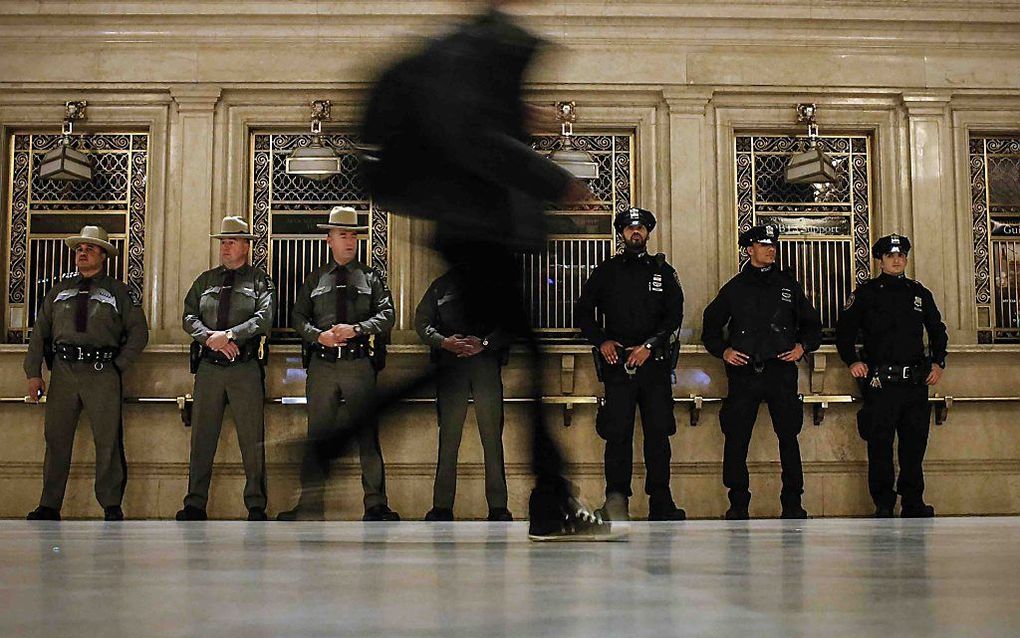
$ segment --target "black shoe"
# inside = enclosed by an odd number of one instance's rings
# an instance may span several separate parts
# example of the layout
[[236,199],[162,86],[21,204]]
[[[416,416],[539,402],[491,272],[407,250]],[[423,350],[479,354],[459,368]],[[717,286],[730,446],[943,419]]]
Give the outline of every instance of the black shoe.
[[669,521],[674,522],[686,520],[686,512],[681,508],[676,507],[674,503],[664,507],[657,507],[649,510],[648,521]]
[[749,512],[747,507],[736,506],[732,506],[726,511],[724,516],[725,520],[749,520]]
[[909,505],[903,505],[901,509],[901,518],[931,518],[935,517],[935,510],[933,506],[922,503]]
[[208,519],[206,510],[204,509],[189,505],[185,505],[184,508],[177,512],[175,518],[178,521],[204,521]]
[[782,509],[780,517],[782,519],[808,519],[808,514],[804,508],[799,504],[788,504],[782,506]]
[[626,533],[613,529],[611,522],[602,520],[598,514],[594,514],[585,509],[576,499],[572,498],[565,504],[562,518],[554,521],[543,521],[532,518],[529,527],[529,539],[538,542],[550,541],[567,542],[581,542],[626,540]]
[[268,521],[268,517],[263,507],[253,507],[248,509],[247,521]]
[[33,521],[61,521],[61,516],[59,510],[44,506],[40,506],[26,515],[26,520]]
[[322,510],[314,509],[299,505],[291,510],[284,511],[277,514],[276,521],[284,522],[305,521],[319,521],[324,520],[324,514]]
[[430,522],[451,522],[455,520],[453,510],[448,508],[433,507],[430,511],[426,513],[424,520]]
[[119,506],[109,506],[104,508],[104,521],[123,521],[125,517],[122,508]]
[[366,509],[363,517],[363,521],[368,522],[389,522],[400,521],[399,515],[384,504],[380,504]]
[[892,506],[877,505],[875,511],[872,518],[894,518],[894,511]]
[[489,510],[487,518],[487,522],[511,522],[514,520],[511,512],[506,508],[494,508]]

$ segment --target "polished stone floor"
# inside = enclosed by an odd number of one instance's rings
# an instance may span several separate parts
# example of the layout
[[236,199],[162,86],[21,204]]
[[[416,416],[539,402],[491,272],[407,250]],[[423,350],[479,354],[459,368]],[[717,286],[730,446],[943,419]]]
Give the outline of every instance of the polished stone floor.
[[54,523],[0,521],[0,636],[165,637],[255,638],[320,636],[641,637],[691,636],[790,637],[1020,636],[1020,518],[950,518],[931,520],[846,520],[656,523],[631,523],[629,543],[532,544],[526,538],[526,524],[449,523],[445,524],[277,523],[70,522]]

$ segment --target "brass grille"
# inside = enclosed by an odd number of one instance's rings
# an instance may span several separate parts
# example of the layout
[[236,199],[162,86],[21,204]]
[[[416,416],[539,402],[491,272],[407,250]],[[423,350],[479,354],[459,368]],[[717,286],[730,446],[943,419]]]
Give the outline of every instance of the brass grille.
[[1020,274],[1020,134],[1013,136],[1002,135],[988,136],[975,135],[971,137],[969,147],[972,203],[972,228],[975,263],[975,286],[977,313],[978,343],[1020,343],[1020,299],[1018,281]]
[[63,238],[78,233],[84,225],[101,225],[122,254],[108,262],[108,273],[125,281],[135,303],[141,303],[144,283],[144,247],[147,198],[148,134],[139,132],[126,133],[92,133],[74,136],[72,145],[89,153],[93,163],[93,178],[87,181],[77,182],[42,179],[37,171],[43,156],[62,142],[61,134],[14,133],[10,138],[11,157],[8,178],[8,226],[7,257],[9,268],[7,291],[6,342],[27,341],[42,298],[60,276],[74,271],[71,252],[63,243]]
[[[871,154],[870,139],[865,136],[822,136],[818,143],[836,163],[837,179],[833,184],[821,188],[803,184],[790,184],[785,181],[784,170],[791,156],[808,149],[807,136],[759,135],[738,135],[735,140],[735,189],[738,232],[742,232],[757,224],[770,223],[778,226],[782,235],[777,258],[781,266],[794,272],[821,316],[825,341],[833,340],[838,315],[853,288],[870,279]],[[738,250],[738,268],[746,263],[747,255]]]

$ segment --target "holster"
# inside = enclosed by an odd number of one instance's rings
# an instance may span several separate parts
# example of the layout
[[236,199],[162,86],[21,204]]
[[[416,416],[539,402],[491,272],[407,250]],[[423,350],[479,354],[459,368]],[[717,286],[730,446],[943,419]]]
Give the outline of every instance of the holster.
[[388,332],[375,335],[369,336],[369,356],[370,362],[373,368],[377,373],[383,370],[386,364],[387,346],[390,340],[390,335]]
[[260,335],[258,338],[258,348],[256,358],[263,369],[267,368],[269,361],[269,343],[267,335]]
[[594,361],[594,366],[597,378],[599,382],[604,382],[604,367],[606,362],[602,356],[599,348],[593,346],[592,350]]
[[54,366],[54,360],[55,356],[52,339],[45,339],[43,343],[43,355],[47,368],[52,371]]
[[203,344],[193,340],[189,347],[189,366],[191,374],[196,374],[203,356]]
[[306,341],[302,341],[301,346],[302,350],[301,351],[302,366],[306,371],[309,367],[310,363],[313,353],[311,344]]

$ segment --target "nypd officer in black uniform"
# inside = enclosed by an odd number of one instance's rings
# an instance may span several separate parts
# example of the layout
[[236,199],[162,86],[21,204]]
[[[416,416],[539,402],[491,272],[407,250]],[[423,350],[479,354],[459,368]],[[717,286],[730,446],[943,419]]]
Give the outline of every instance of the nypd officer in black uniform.
[[[901,513],[902,517],[933,517],[935,508],[923,502],[924,481],[922,466],[930,425],[930,409],[927,386],[938,384],[945,366],[948,340],[947,331],[931,292],[922,285],[904,276],[910,245],[908,237],[893,234],[879,239],[872,248],[872,256],[880,262],[881,274],[859,287],[849,299],[837,325],[837,345],[840,356],[863,388],[864,404],[858,415],[858,430],[867,444],[869,463],[869,489],[876,506],[875,517],[892,517],[898,494],[902,497]],[[898,432],[900,479],[894,491],[893,443]],[[927,330],[929,350],[926,354],[923,336]],[[858,351],[856,345],[860,333],[864,351]]]
[[[663,253],[652,257],[646,251],[646,241],[656,222],[652,212],[639,208],[632,208],[617,214],[613,225],[623,240],[625,251],[596,267],[584,287],[575,308],[581,334],[596,348],[596,365],[605,384],[605,403],[599,411],[596,424],[597,432],[605,441],[606,504],[602,509],[603,516],[615,520],[627,520],[631,488],[635,407],[641,408],[646,470],[645,490],[649,497],[649,520],[685,520],[685,512],[674,504],[670,489],[670,436],[676,432],[670,375],[675,367],[676,337],[683,318],[683,294],[676,271],[666,262]],[[603,328],[596,316],[596,307],[605,319]]]
[[807,518],[801,503],[803,476],[798,437],[802,427],[803,409],[798,393],[797,361],[821,344],[821,324],[819,316],[794,276],[775,265],[779,231],[774,225],[754,226],[740,235],[738,244],[748,253],[749,261],[738,274],[726,283],[704,312],[702,342],[711,354],[724,360],[730,389],[719,414],[725,440],[723,470],[724,485],[729,489],[730,509],[725,513],[728,520],[740,520],[749,518],[749,478],[746,460],[753,427],[761,401],[766,401],[778,439],[782,472],[782,518]]

